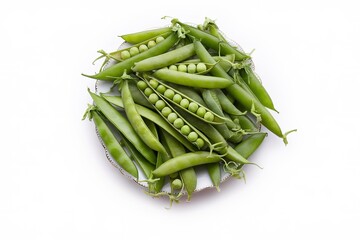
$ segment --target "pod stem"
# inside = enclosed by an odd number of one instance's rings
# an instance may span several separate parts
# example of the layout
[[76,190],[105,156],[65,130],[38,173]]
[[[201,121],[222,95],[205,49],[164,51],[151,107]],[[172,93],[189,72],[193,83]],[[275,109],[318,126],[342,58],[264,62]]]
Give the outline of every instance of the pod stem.
[[245,178],[245,174],[243,168],[242,170],[242,165],[239,164],[232,161],[227,162],[223,159],[224,164],[223,166],[223,170],[228,173],[233,177],[239,179]]
[[288,135],[293,132],[297,132],[297,129],[293,129],[293,130],[288,131],[285,133],[284,133],[282,138],[285,145],[289,144],[288,143],[287,136]]
[[169,197],[170,203],[169,207],[165,208],[168,209],[170,209],[172,206],[173,202],[178,203],[179,203],[182,194],[181,194],[184,189],[184,185],[183,183],[181,190],[177,193],[179,194],[169,193],[165,192],[153,193],[146,191],[144,192],[148,195],[154,197],[165,196]]

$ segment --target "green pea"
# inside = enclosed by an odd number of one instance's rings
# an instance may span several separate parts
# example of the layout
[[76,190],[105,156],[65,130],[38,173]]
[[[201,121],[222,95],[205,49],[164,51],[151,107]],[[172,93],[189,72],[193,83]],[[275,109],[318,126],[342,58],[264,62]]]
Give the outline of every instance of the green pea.
[[180,106],[182,106],[184,108],[188,108],[189,104],[189,100],[185,98],[180,101]]
[[143,81],[138,81],[137,84],[138,90],[139,88],[142,92],[143,91],[147,88],[147,84]]
[[135,55],[139,54],[139,49],[136,47],[131,47],[130,50],[130,54],[131,56],[135,56]]
[[165,86],[160,84],[156,89],[160,94],[164,94],[165,90],[166,92],[166,87]]
[[211,122],[214,120],[214,114],[210,112],[206,112],[204,116],[204,119]]
[[150,41],[149,41],[147,46],[149,47],[147,48],[151,48],[155,46],[156,44],[156,42],[152,40]]
[[179,179],[174,179],[171,183],[171,187],[176,190],[181,189],[182,187],[182,181]]
[[143,44],[139,46],[139,50],[140,52],[144,52],[144,51],[148,50],[148,47],[145,45]]
[[164,96],[170,99],[172,99],[173,98],[175,94],[173,90],[169,89],[168,89],[164,92]]
[[158,95],[154,93],[153,93],[149,95],[149,101],[153,104],[155,104],[159,99]]
[[200,107],[200,109],[199,107],[196,113],[198,116],[203,117],[204,117],[205,113],[206,113],[206,109],[204,107]]
[[195,73],[196,71],[196,65],[192,63],[188,65],[187,70],[188,73]]
[[196,145],[200,148],[202,148],[203,147],[205,143],[203,139],[201,138],[197,138],[196,141]]
[[120,53],[121,59],[125,59],[123,60],[130,58],[131,56],[129,52],[130,51],[125,50]]
[[197,104],[193,102],[191,102],[190,104],[189,102],[188,110],[194,113],[198,110],[199,107],[198,104]]
[[152,78],[149,82],[151,86],[155,89],[158,87],[159,83],[153,79]]
[[144,94],[148,97],[151,96],[149,95],[153,93],[153,90],[150,88],[148,87],[144,90]]
[[198,63],[196,67],[196,70],[198,73],[206,71],[207,69],[206,65],[203,63]]
[[172,111],[169,107],[165,106],[161,111],[161,112],[164,117],[168,117],[169,114],[173,112]]
[[179,94],[175,94],[173,98],[173,100],[174,102],[179,104],[181,102],[182,98],[183,97]]
[[160,36],[158,37],[157,37],[155,41],[157,42],[155,43],[159,43],[163,41],[164,39],[164,37]]
[[180,64],[178,67],[178,71],[181,72],[187,72],[187,68],[185,64]]
[[167,116],[167,120],[168,118],[169,122],[174,123],[174,122],[178,117],[176,113],[172,112]]
[[174,123],[174,125],[177,129],[181,129],[184,125],[184,121],[180,118],[178,118],[174,121],[173,125]]
[[159,110],[162,110],[166,105],[164,101],[163,100],[159,100],[155,103],[155,107]]
[[194,142],[198,139],[198,134],[197,133],[193,131],[192,133],[191,131],[187,137],[189,141]]
[[176,65],[171,65],[169,68],[169,70],[178,71],[178,69]]
[[181,127],[181,130],[180,130],[183,135],[189,135],[190,131],[191,133],[191,128],[187,125],[183,125],[185,126]]

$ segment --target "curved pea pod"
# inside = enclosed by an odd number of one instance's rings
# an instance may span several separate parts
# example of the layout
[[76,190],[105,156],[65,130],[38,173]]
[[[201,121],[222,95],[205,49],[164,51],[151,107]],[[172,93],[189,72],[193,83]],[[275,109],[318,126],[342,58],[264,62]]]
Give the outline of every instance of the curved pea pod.
[[216,37],[208,33],[203,31],[196,28],[180,22],[177,19],[173,19],[172,23],[177,23],[183,27],[183,29],[189,32],[187,34],[192,36],[196,39],[201,41],[204,45],[213,49],[220,52],[222,55],[231,54],[235,54],[235,56],[236,60],[241,60],[248,59],[251,57],[250,56],[236,49],[232,46],[227,43],[220,40]]
[[138,171],[136,167],[118,141],[104,121],[98,114],[95,110],[92,113],[92,118],[95,124],[99,134],[102,140],[108,151],[112,157],[122,168],[133,176],[137,179],[138,177]]
[[[143,117],[155,123],[160,127],[166,131],[184,145],[188,150],[192,151],[196,151],[196,148],[181,134],[172,127],[170,123],[168,123],[165,119],[155,112],[151,110],[140,105],[136,104],[136,108],[139,114]],[[124,108],[123,101],[121,97],[117,96],[107,96],[103,95],[101,96],[105,99],[110,103],[121,108]]]
[[134,67],[131,69],[135,72],[142,72],[149,71],[162,68],[168,66],[172,64],[177,63],[186,59],[189,58],[195,54],[195,51],[194,44],[191,43],[182,47],[156,56],[151,57],[135,63]]
[[121,132],[124,137],[128,139],[145,158],[151,163],[155,164],[156,158],[154,151],[145,144],[137,134],[130,123],[127,118],[126,118],[121,114],[109,103],[103,98],[89,91],[89,93],[97,107],[108,120]]
[[128,80],[125,80],[121,89],[121,93],[123,98],[124,108],[127,116],[130,122],[134,129],[146,145],[147,145],[153,150],[167,154],[166,150],[154,135],[145,123],[140,114],[137,112],[136,107],[131,94],[128,84]]
[[170,159],[157,168],[152,172],[153,176],[158,177],[167,176],[171,174],[182,170],[187,168],[205,164],[219,162],[222,160],[220,155],[219,155],[205,151],[197,151],[199,152],[186,153],[182,155]]
[[116,64],[107,68],[100,72],[94,75],[90,75],[82,74],[82,75],[90,78],[102,80],[113,81],[118,78],[122,76],[125,72],[129,73],[135,62],[138,62],[147,58],[161,54],[167,51],[176,43],[178,39],[175,34],[172,34],[164,40],[152,48],[148,50]]
[[241,77],[246,81],[244,81],[249,87],[259,100],[264,106],[277,112],[277,111],[274,106],[273,102],[270,96],[258,77],[257,76],[249,66],[247,66],[242,69],[239,70]]
[[[174,96],[177,94],[182,97],[180,98],[176,101],[174,101],[174,98],[171,98],[167,96],[166,91],[163,93],[158,92],[154,87],[153,90],[155,91],[166,99],[170,102],[189,113],[190,114],[205,122],[212,124],[221,124],[225,122],[226,120],[225,118],[219,115],[204,105],[192,99],[188,96],[180,91],[162,82],[160,82],[155,78],[151,78],[151,80],[156,81],[159,85],[163,85],[166,89],[167,90],[169,89],[174,92]],[[205,111],[204,115],[200,115],[195,112],[190,111],[187,106],[186,108],[180,104],[183,99],[185,99],[190,103],[188,104],[193,103],[197,105],[199,110],[201,108],[205,110]],[[205,115],[206,115],[211,117],[205,117]]]
[[198,88],[206,88],[210,89],[217,88],[225,88],[230,86],[234,84],[234,82],[233,81],[222,77],[218,77],[192,74],[181,72],[174,71],[166,69],[161,69],[156,71],[153,75],[155,77],[161,80],[181,85],[193,87]]
[[245,158],[247,158],[251,156],[258,148],[261,144],[265,138],[267,134],[265,133],[260,132],[250,136],[244,140],[234,148],[235,150],[236,151]]
[[122,38],[127,42],[131,43],[132,44],[136,44],[147,40],[157,36],[160,35],[168,33],[168,34],[172,32],[172,28],[170,27],[166,27],[162,28],[154,29],[127,34],[126,34],[119,36]]

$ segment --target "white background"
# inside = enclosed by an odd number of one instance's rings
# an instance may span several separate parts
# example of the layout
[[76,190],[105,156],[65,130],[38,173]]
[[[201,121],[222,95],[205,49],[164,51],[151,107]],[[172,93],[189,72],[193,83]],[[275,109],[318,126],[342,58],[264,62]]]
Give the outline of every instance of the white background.
[[[359,239],[360,199],[359,119],[360,33],[360,14],[355,0],[331,1],[304,0],[300,1],[155,1],[121,3],[122,1],[15,1],[1,3],[0,14],[1,150],[0,161],[0,239],[182,239],[187,238],[210,239],[323,239],[332,237],[336,239]],[[231,180],[221,185],[221,193],[211,190],[195,194],[191,203],[177,204],[167,211],[168,199],[153,199],[143,193],[143,189],[120,174],[107,160],[95,133],[93,123],[81,120],[82,114],[90,100],[86,87],[94,88],[94,81],[80,76],[80,73],[94,73],[99,67],[91,65],[98,49],[113,50],[122,42],[117,35],[168,24],[160,18],[165,14],[187,22],[202,23],[205,16],[215,19],[222,30],[249,52],[254,49],[253,57],[257,70],[280,112],[276,117],[284,131],[297,128],[298,132],[289,136],[289,145],[285,147],[281,140],[270,134],[259,150],[251,159],[262,166],[263,170],[253,167],[247,167],[247,182]]]

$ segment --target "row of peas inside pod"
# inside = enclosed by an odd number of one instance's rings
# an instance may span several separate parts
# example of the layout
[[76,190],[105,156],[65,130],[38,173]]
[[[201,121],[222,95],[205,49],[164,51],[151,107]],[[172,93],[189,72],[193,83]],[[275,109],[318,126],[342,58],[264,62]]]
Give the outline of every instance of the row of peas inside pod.
[[93,120],[100,138],[109,154],[119,167],[138,182],[143,183],[148,194],[155,197],[165,195],[169,197],[171,203],[179,201],[182,194],[186,194],[189,202],[193,193],[204,188],[198,176],[206,174],[211,186],[220,189],[220,183],[228,176],[244,178],[244,165],[257,165],[248,159],[259,147],[267,135],[261,126],[280,138],[287,144],[287,135],[294,130],[284,133],[272,114],[277,113],[270,95],[254,71],[251,56],[231,45],[223,35],[214,21],[206,18],[204,23],[195,27],[181,22],[177,19],[172,19],[170,26],[127,34],[120,36],[131,46],[108,53],[102,50],[98,51],[101,55],[96,60],[105,58],[98,73],[92,75],[82,74],[87,77],[112,84],[111,90],[97,93],[89,92],[93,102],[88,108],[84,116]]

